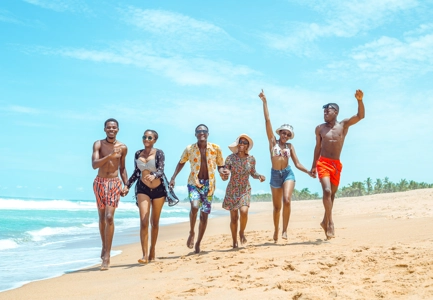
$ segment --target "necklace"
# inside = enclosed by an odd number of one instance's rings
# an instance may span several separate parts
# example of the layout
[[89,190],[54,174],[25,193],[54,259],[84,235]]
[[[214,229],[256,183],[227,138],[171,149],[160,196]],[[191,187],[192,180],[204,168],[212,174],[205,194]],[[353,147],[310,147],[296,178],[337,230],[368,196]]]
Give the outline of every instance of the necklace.
[[105,137],[106,142],[110,144],[114,144],[113,145],[118,141],[116,140],[115,140],[112,142],[108,141],[107,137],[106,139]]

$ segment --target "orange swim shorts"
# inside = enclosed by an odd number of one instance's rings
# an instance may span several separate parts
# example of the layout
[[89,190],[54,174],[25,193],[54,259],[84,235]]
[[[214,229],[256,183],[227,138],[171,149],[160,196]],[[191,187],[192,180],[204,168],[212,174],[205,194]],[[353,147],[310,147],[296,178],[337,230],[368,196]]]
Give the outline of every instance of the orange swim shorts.
[[118,203],[120,199],[120,194],[122,187],[121,181],[118,177],[112,178],[106,178],[96,177],[93,184],[93,188],[97,203],[98,208],[102,209],[106,206],[109,206],[117,208],[118,207]]
[[326,177],[330,177],[330,181],[332,185],[337,186],[339,185],[340,181],[340,177],[343,165],[341,164],[340,160],[337,160],[324,157],[320,156],[316,164],[317,173],[319,178],[320,179]]

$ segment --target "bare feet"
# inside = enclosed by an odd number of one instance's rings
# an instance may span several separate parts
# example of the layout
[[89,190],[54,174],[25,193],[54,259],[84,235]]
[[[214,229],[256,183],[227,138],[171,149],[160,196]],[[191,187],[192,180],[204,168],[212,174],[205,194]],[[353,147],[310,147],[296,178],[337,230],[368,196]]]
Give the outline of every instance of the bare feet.
[[330,224],[326,233],[328,239],[330,239],[335,237],[334,225],[332,224]]
[[283,232],[282,235],[282,239],[286,239],[287,241],[287,232]]
[[138,263],[143,264],[147,264],[148,263],[148,259],[147,258],[143,256],[143,258],[139,259],[138,258]]
[[200,253],[200,245],[201,244],[197,243],[195,245],[195,253]]
[[103,247],[101,250],[101,256],[100,257],[102,261],[105,255],[105,250]]
[[274,231],[273,239],[275,243],[278,241],[278,230]]
[[109,257],[108,259],[103,259],[103,261],[100,268],[101,271],[105,271],[109,269],[110,261]]
[[233,241],[233,249],[238,248],[238,244],[236,240],[234,243]]
[[195,234],[190,232],[190,234],[187,240],[187,247],[191,249],[194,247],[194,238]]
[[324,231],[325,235],[326,235],[326,239],[328,239],[327,230],[327,229],[325,225],[323,220],[320,224],[320,225]]
[[246,239],[244,234],[240,234],[240,241],[242,245],[247,243],[247,239]]

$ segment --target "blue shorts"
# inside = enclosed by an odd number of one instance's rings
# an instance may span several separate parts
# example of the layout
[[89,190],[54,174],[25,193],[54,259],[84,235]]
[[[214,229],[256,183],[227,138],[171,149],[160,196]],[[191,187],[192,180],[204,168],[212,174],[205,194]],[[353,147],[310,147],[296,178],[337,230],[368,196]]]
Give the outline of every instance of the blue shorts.
[[209,188],[209,180],[207,180],[199,179],[200,184],[204,185],[200,188],[196,186],[188,184],[187,186],[188,190],[188,195],[190,202],[195,201],[199,201],[201,211],[207,214],[211,213],[211,205],[213,198],[213,194],[212,196],[208,196]]
[[295,181],[295,177],[293,172],[290,166],[282,170],[279,170],[271,169],[271,173],[270,186],[273,188],[281,188],[284,182],[288,180],[290,180]]

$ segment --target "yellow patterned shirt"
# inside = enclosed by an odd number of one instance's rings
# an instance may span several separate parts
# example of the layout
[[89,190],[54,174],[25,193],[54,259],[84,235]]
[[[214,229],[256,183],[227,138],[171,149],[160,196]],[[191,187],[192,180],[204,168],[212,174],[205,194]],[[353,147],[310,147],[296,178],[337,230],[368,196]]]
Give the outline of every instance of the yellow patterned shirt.
[[[202,187],[202,184],[199,183],[198,175],[200,170],[201,162],[201,155],[197,143],[195,143],[188,146],[184,151],[180,159],[180,163],[186,163],[188,160],[190,163],[191,171],[188,180],[188,184],[193,185],[198,187]],[[208,196],[212,196],[215,190],[215,171],[217,168],[217,166],[224,166],[224,160],[221,149],[218,145],[208,142],[206,151],[208,174],[209,172],[209,189]]]

